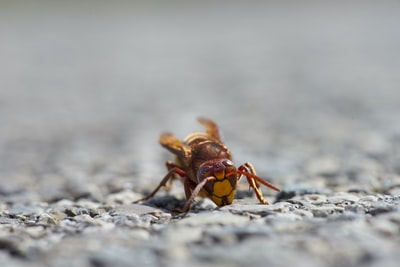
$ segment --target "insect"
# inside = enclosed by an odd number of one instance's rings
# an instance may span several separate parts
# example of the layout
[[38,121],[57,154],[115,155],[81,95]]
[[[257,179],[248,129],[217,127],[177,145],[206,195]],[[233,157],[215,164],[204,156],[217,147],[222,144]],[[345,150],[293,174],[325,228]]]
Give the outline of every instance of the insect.
[[249,187],[253,189],[258,199],[261,204],[269,204],[264,198],[260,188],[260,183],[276,191],[280,191],[279,188],[257,176],[254,167],[248,162],[236,168],[232,160],[232,154],[225,144],[221,141],[220,134],[217,124],[212,120],[204,118],[197,119],[205,127],[205,133],[196,132],[190,134],[181,142],[177,137],[170,133],[162,133],[159,139],[160,144],[176,156],[174,162],[167,161],[166,165],[168,172],[155,189],[149,194],[143,198],[136,201],[134,203],[150,199],[163,187],[170,188],[174,179],[179,179],[183,182],[186,199],[186,203],[182,211],[187,212],[197,196],[206,197],[210,198],[217,206],[223,206],[231,204],[234,199],[236,189],[238,182],[242,176],[246,176]]

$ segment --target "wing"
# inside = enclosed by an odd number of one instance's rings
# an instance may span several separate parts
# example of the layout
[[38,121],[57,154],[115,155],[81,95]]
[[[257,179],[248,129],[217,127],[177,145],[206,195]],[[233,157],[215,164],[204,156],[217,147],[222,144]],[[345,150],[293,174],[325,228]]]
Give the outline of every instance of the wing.
[[207,134],[220,141],[221,141],[220,136],[219,128],[215,122],[209,119],[203,117],[199,117],[198,120],[205,128]]
[[159,143],[168,150],[172,153],[179,157],[187,157],[190,155],[191,151],[190,147],[189,147],[181,142],[177,137],[170,133],[163,133],[159,138]]

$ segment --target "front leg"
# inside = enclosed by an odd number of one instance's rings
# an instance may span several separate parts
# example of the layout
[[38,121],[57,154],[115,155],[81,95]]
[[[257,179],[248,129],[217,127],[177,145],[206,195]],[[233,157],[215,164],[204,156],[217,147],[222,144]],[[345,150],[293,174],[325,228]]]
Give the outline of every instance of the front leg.
[[[259,183],[257,183],[255,179],[254,180],[251,176],[247,176],[245,175],[249,185],[254,191],[258,199],[261,204],[269,204],[269,202],[264,198],[261,189],[260,191],[260,187]],[[243,172],[252,174],[252,175],[256,176],[256,172],[252,164],[247,162],[247,163],[244,164],[238,167],[238,170]]]
[[206,178],[198,184],[197,184],[191,180],[187,177],[183,177],[186,199],[186,203],[183,209],[181,210],[175,210],[182,213],[187,213],[190,209],[191,205],[194,201],[197,196],[203,188],[207,182],[217,179],[215,177],[211,176]]

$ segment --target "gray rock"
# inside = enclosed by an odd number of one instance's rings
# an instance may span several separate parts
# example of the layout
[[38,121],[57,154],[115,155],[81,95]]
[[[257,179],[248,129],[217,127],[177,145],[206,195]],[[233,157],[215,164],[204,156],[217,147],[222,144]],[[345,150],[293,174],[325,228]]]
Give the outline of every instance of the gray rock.
[[[331,190],[327,188],[311,188],[297,187],[295,188],[286,188],[279,192],[276,197],[277,201],[284,201],[290,199],[300,199],[295,196],[302,198],[300,197],[305,195],[309,198],[308,199],[316,201],[317,200],[321,197],[323,198],[326,197],[325,195],[331,194]],[[325,199],[321,200],[325,202]]]
[[22,215],[26,216],[33,215],[37,215],[41,214],[44,210],[44,208],[39,205],[28,205],[16,204],[11,207],[9,211],[9,214],[14,215]]
[[46,228],[40,225],[36,226],[31,226],[26,228],[24,232],[30,236],[31,238],[35,239],[42,238],[48,234],[48,231],[47,233]]
[[344,208],[338,207],[332,204],[328,204],[320,207],[313,207],[311,210],[312,214],[313,212],[314,217],[327,217],[333,214],[340,213],[344,212]]
[[108,205],[112,205],[119,204],[117,205],[126,204],[132,203],[132,202],[141,198],[141,195],[138,194],[133,192],[130,190],[125,190],[127,191],[123,191],[111,194],[106,197],[106,202]]
[[1,215],[0,216],[0,224],[17,224],[19,223],[17,219],[8,217],[9,216]]
[[203,233],[203,229],[201,228],[197,228],[190,226],[192,225],[186,226],[182,226],[173,224],[169,227],[164,229],[162,232],[163,237],[165,237],[169,244],[173,245],[173,246],[177,245],[190,243],[192,242],[196,242],[202,239]]
[[177,225],[197,227],[199,226],[212,225],[243,225],[249,223],[249,218],[245,216],[236,215],[228,212],[222,212],[215,211],[217,212],[205,212],[197,214],[190,214],[186,217],[176,222]]
[[160,223],[164,223],[169,221],[172,217],[171,214],[165,212],[159,209],[148,206],[137,204],[125,204],[127,205],[122,205],[115,208],[111,213],[114,216],[137,216],[141,217],[146,216],[151,216],[157,221]]
[[45,226],[50,225],[56,225],[60,219],[62,219],[66,217],[66,215],[64,216],[57,216],[55,217],[50,214],[44,213],[41,213],[37,219],[37,224]]
[[115,244],[113,244],[92,253],[89,257],[90,264],[93,266],[114,266],[129,267],[133,265],[136,266],[158,266],[159,264],[156,256],[153,251],[149,249],[141,248],[131,249],[127,247]]

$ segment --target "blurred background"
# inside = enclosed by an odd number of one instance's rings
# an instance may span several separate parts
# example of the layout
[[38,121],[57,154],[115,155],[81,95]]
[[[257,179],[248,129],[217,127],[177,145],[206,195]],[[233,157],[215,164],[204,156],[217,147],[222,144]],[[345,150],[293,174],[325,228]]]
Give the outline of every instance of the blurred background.
[[[338,183],[351,181],[351,171],[362,169],[370,175],[380,173],[399,174],[400,108],[400,3],[396,1],[344,1],[172,1],[0,1],[0,177],[2,194],[34,189],[28,199],[49,201],[69,196],[73,192],[100,197],[106,192],[158,182],[165,172],[163,162],[171,157],[158,144],[158,135],[163,131],[171,131],[181,138],[192,131],[201,130],[195,119],[199,116],[207,116],[218,122],[238,164],[247,161],[253,162],[260,174],[276,177],[275,182],[282,186],[307,181],[320,166],[325,166],[322,172],[340,168],[348,171]],[[92,189],[94,185],[105,185],[99,192]]]

